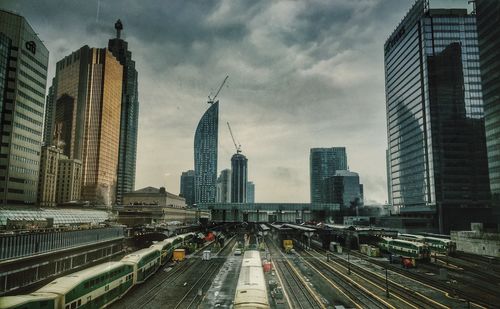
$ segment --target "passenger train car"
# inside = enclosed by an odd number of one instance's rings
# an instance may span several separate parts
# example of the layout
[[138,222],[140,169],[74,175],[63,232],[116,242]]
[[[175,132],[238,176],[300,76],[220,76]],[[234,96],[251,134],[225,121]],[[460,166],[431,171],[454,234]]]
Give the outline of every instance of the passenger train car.
[[132,253],[124,257],[120,261],[103,263],[56,279],[33,293],[26,295],[0,297],[0,309],[65,309],[88,308],[103,308],[120,298],[132,287],[143,282],[153,274],[166,260],[162,260],[163,255],[162,251],[164,247],[168,248],[167,244],[171,244],[170,247],[179,246],[195,237],[193,233],[189,233],[173,237],[152,246]]
[[455,254],[456,250],[456,243],[449,239],[440,238],[428,236],[409,234],[398,234],[398,239],[406,240],[414,242],[419,242],[425,244],[429,247],[430,251],[439,253],[444,254],[451,255]]
[[383,238],[379,243],[379,247],[384,250],[392,254],[407,258],[413,258],[417,260],[429,260],[430,256],[429,248],[425,244],[417,242],[410,241],[398,239],[387,238]]
[[256,250],[247,250],[244,254],[235,294],[234,303],[234,309],[266,309],[270,308],[268,297],[267,289],[260,256],[260,252]]

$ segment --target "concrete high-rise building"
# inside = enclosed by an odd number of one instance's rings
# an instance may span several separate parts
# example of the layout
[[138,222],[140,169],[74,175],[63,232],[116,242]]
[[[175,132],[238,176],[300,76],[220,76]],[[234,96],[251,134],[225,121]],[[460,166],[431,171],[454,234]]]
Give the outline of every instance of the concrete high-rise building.
[[69,159],[65,156],[61,157],[58,162],[57,188],[56,191],[56,203],[59,204],[65,203],[73,201],[78,201],[81,199],[82,179],[82,161],[75,159]]
[[132,53],[128,48],[128,43],[120,38],[123,25],[119,19],[115,24],[115,28],[117,32],[116,38],[109,40],[108,47],[109,51],[119,60],[123,67],[123,80],[121,110],[119,151],[117,177],[116,196],[116,203],[121,204],[124,193],[134,191],[135,182],[138,124],[139,107],[138,94],[138,73],[135,67],[135,62],[132,58]]
[[500,1],[494,0],[476,0],[476,13],[478,33],[480,60],[484,108],[485,120],[486,140],[488,157],[490,185],[492,196],[497,206],[500,202],[500,98]]
[[241,153],[237,153],[232,156],[231,161],[231,203],[245,203],[247,198],[247,191],[248,173],[247,175],[248,167],[248,161],[246,157]]
[[255,186],[254,182],[250,181],[248,181],[247,184],[247,203],[255,203]]
[[195,173],[193,170],[189,170],[185,172],[182,172],[180,183],[180,196],[185,198],[186,204],[190,206],[194,205],[195,197],[195,188],[194,183]]
[[24,17],[0,9],[0,136],[1,140],[0,157],[0,204],[8,205],[21,204],[34,205],[37,199],[37,194],[40,163],[40,155],[42,138],[48,58],[49,54],[48,50]]
[[217,101],[209,107],[200,120],[196,129],[194,140],[194,156],[195,178],[195,204],[206,203],[214,203],[216,200],[217,163],[218,153],[218,121],[219,101]]
[[330,177],[325,180],[327,203],[334,203],[339,204],[342,210],[350,209],[352,207],[360,206],[362,202],[362,186],[360,183],[358,174],[347,170],[337,170],[334,176]]
[[53,143],[54,124],[55,110],[55,89],[58,87],[55,83],[55,78],[52,79],[52,84],[49,88],[48,94],[46,98],[46,102],[44,120],[43,144],[50,146],[58,146]]
[[52,207],[56,206],[56,191],[57,187],[58,165],[59,160],[62,155],[62,150],[54,146],[48,146],[44,145],[41,149],[41,155],[39,176],[38,197],[38,205],[41,207]]
[[489,209],[485,206],[489,198],[489,187],[484,128],[483,106],[476,23],[475,15],[469,14],[466,2],[453,2],[457,7],[442,9],[439,1],[418,0],[384,44],[385,63],[386,99],[390,179],[393,206],[400,209],[401,216],[427,218],[442,233],[447,233],[451,229],[466,229],[471,222],[487,220]]
[[345,147],[334,147],[330,148],[314,148],[310,149],[310,187],[311,203],[322,203],[326,202],[325,181],[328,178],[334,176],[337,170],[348,170],[346,150]]
[[57,62],[55,81],[57,87],[55,91],[55,98],[56,106],[53,136],[58,144],[63,148],[63,153],[71,159],[82,160],[82,199],[95,204],[110,206],[115,200],[120,132],[120,123],[122,96],[123,67],[109,50],[84,46],[70,55]]
[[222,170],[217,180],[217,196],[216,201],[219,203],[230,203],[231,201],[231,186],[232,178],[231,176],[232,174],[230,169],[225,169],[223,170]]

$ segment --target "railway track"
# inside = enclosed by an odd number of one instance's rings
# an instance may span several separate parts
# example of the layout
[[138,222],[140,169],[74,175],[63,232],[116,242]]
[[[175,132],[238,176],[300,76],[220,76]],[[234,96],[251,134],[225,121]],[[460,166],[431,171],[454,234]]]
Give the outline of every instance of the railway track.
[[227,241],[226,245],[220,250],[216,257],[211,258],[208,262],[203,262],[209,264],[204,267],[204,271],[200,274],[198,279],[194,283],[191,287],[178,302],[173,308],[177,309],[182,308],[197,308],[202,299],[202,296],[208,289],[212,280],[224,263],[225,259],[223,258],[230,254],[235,242],[235,238],[233,237]]
[[470,301],[472,305],[475,305],[484,308],[496,308],[500,302],[496,296],[490,295],[484,295],[484,293],[479,293],[475,290],[473,291],[461,289],[450,285],[450,284],[443,282],[420,273],[412,272],[398,267],[388,263],[372,259],[368,259],[365,255],[355,251],[351,251],[352,255],[360,258],[373,264],[387,269],[404,277],[409,278],[424,283],[450,295],[457,296],[465,301]]
[[356,308],[391,308],[396,309],[397,307],[391,305],[381,298],[375,295],[348,276],[347,276],[342,272],[323,261],[306,251],[301,251],[300,254],[304,259],[305,263],[310,264],[311,268],[324,275],[330,279],[335,288],[342,292],[352,303]]
[[276,246],[273,241],[267,241],[268,247],[273,256],[279,255],[283,258],[273,260],[275,264],[282,276],[286,286],[291,303],[289,304],[291,308],[300,308],[304,309],[309,308],[326,308],[323,304],[317,301],[315,296],[306,285],[307,283],[303,282],[300,277],[300,274],[296,272],[288,260]]
[[[392,280],[387,280],[387,285],[389,289],[391,295],[396,296],[401,300],[412,305],[417,307],[415,308],[432,308],[441,309],[448,308],[448,306],[440,304],[434,301],[423,295],[401,285],[391,281]],[[351,271],[358,274],[362,277],[371,282],[375,285],[381,287],[385,287],[386,283],[385,278],[381,277],[381,276],[352,263],[348,266],[348,262],[342,259],[337,259],[330,262],[334,264],[341,265],[345,270],[349,267]],[[320,257],[325,258],[327,257],[321,254],[320,253]],[[308,253],[312,256],[315,254]]]
[[[188,269],[197,262],[191,259],[187,259],[182,262],[177,267],[173,268],[171,272],[166,273],[164,276],[160,276],[160,279],[155,282],[153,286],[149,288],[149,290],[133,301],[125,305],[125,308],[139,308],[151,303],[162,290],[167,282],[174,282],[178,278]],[[212,247],[213,243],[209,243],[193,255],[200,256],[202,250]],[[162,266],[157,272],[161,271],[164,266]],[[148,280],[154,280],[154,276],[153,276]]]

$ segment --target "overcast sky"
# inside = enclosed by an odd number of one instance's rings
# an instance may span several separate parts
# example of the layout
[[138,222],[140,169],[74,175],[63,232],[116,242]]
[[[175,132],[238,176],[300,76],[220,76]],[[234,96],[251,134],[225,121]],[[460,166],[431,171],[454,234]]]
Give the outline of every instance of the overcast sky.
[[414,0],[328,0],[316,1],[222,0],[218,1],[160,0],[76,0],[58,1],[0,0],[0,7],[13,10],[26,17],[50,51],[49,86],[57,61],[84,45],[106,48],[108,39],[114,36],[114,23],[120,17],[124,26],[123,36],[129,43],[139,74],[139,94],[140,106],[136,189],[148,186],[165,186],[171,193],[179,193],[180,172],[193,168],[193,138],[197,122],[207,108],[207,95],[218,87],[226,75],[230,77],[220,96],[219,149],[218,169],[230,168],[230,159],[234,149],[226,124],[228,120],[249,161],[249,179],[256,183],[256,202],[309,202],[309,148],[314,147],[346,146],[350,170],[358,172],[365,189],[365,203],[382,203],[387,200],[385,150],[387,146],[384,85],[383,43],[411,6]]

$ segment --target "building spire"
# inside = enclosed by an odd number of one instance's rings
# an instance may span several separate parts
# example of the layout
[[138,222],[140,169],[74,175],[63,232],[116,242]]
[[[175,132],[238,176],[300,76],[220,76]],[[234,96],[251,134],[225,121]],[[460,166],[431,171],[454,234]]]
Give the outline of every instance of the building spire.
[[114,26],[115,26],[115,27],[117,34],[117,38],[120,39],[120,34],[122,29],[123,31],[123,26],[121,21],[122,20],[118,19]]

